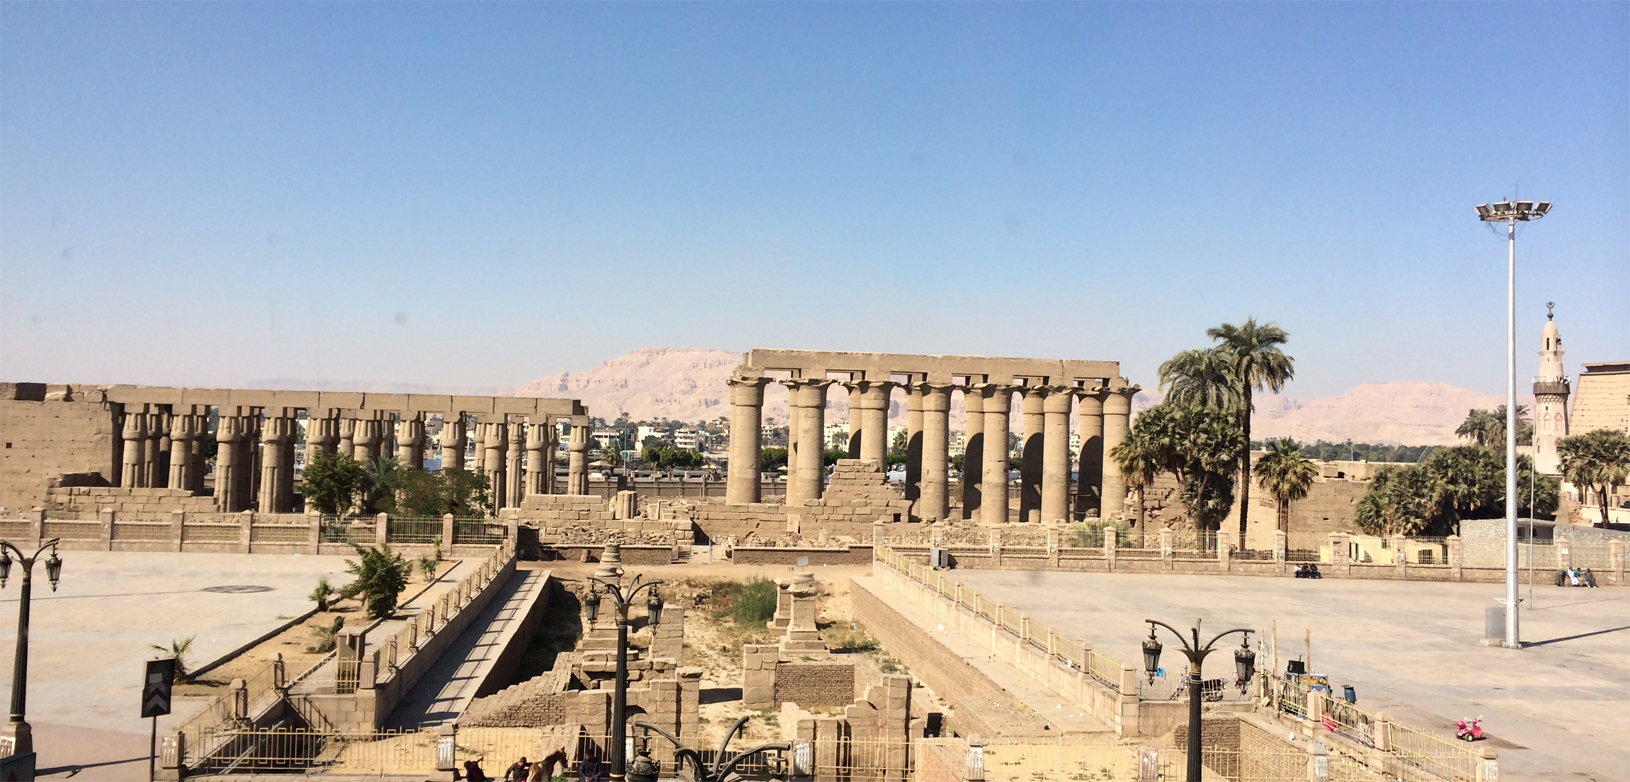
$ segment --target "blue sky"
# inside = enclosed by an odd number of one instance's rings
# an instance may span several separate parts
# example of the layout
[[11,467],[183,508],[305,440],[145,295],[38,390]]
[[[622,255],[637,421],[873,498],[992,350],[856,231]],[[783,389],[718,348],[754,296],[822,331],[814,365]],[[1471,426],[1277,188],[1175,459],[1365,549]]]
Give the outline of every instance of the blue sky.
[[1254,315],[1291,331],[1299,397],[1338,393],[1364,381],[1435,380],[1487,392],[1504,391],[1504,245],[1476,222],[1471,206],[1512,195],[1553,200],[1554,212],[1519,236],[1519,382],[1532,375],[1545,300],[1556,300],[1570,365],[1630,357],[1630,6],[1624,3],[983,4],[631,4],[3,3],[0,21],[0,379],[220,386],[277,378],[511,386],[557,370],[582,370],[638,346],[777,347],[1114,359],[1146,386],[1164,357],[1204,343],[1204,328]]

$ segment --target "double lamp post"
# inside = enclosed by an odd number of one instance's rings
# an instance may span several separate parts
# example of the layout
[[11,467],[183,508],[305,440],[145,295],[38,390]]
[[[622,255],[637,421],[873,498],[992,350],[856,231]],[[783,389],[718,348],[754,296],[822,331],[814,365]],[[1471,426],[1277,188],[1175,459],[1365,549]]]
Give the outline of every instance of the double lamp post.
[[1202,667],[1204,659],[1213,651],[1218,640],[1233,633],[1242,633],[1241,645],[1234,653],[1238,684],[1243,689],[1252,680],[1255,669],[1255,655],[1248,646],[1251,630],[1239,628],[1224,631],[1202,645],[1200,640],[1199,619],[1190,631],[1192,641],[1180,631],[1165,623],[1149,619],[1150,635],[1142,644],[1145,668],[1151,684],[1159,667],[1163,646],[1156,638],[1154,628],[1158,625],[1176,635],[1182,645],[1182,651],[1189,662],[1189,671],[1187,679],[1189,702],[1189,726],[1187,739],[1186,782],[1201,782],[1202,765],[1201,710],[1203,686]]
[[659,578],[642,582],[642,576],[635,576],[632,582],[625,587],[621,582],[620,567],[612,577],[589,576],[594,583],[584,601],[586,617],[592,623],[597,620],[602,600],[610,597],[616,614],[617,641],[611,734],[611,759],[610,779],[614,782],[624,782],[626,775],[626,704],[628,637],[628,612],[642,591],[649,591],[647,605],[648,626],[655,627],[660,624],[663,603],[656,588],[662,582]]
[[52,591],[56,591],[60,577],[62,562],[56,551],[58,539],[54,538],[43,543],[32,556],[27,556],[9,541],[0,540],[0,587],[4,587],[14,563],[13,551],[23,570],[9,720],[4,734],[12,740],[11,754],[20,755],[33,752],[31,728],[25,720],[28,662],[28,638],[30,618],[32,568],[46,550],[50,549],[50,556],[44,563]]

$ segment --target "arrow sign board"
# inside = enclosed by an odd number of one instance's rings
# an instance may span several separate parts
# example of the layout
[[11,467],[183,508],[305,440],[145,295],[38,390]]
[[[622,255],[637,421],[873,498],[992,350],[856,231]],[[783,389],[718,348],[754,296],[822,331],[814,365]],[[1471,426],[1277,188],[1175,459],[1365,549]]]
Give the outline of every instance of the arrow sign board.
[[141,717],[146,718],[167,715],[171,712],[171,694],[175,673],[175,659],[161,659],[147,661],[141,700]]

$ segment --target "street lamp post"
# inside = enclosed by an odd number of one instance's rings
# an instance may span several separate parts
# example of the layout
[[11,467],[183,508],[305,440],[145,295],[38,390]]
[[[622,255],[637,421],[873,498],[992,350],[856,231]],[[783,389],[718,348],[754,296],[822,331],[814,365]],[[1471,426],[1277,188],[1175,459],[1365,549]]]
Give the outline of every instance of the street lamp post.
[[1475,208],[1480,220],[1491,224],[1501,222],[1507,223],[1508,255],[1508,291],[1506,445],[1506,560],[1505,647],[1520,648],[1518,609],[1516,444],[1517,426],[1516,396],[1515,263],[1515,227],[1517,222],[1525,222],[1542,218],[1550,211],[1551,203],[1542,201],[1504,201],[1493,204],[1482,204]]
[[1182,644],[1182,651],[1190,663],[1188,681],[1190,707],[1187,754],[1186,782],[1200,782],[1202,765],[1201,710],[1203,680],[1201,672],[1204,658],[1212,652],[1217,641],[1230,634],[1242,633],[1241,647],[1235,651],[1237,681],[1243,686],[1251,681],[1255,667],[1255,655],[1249,648],[1248,643],[1251,630],[1240,628],[1223,631],[1202,646],[1200,642],[1199,619],[1191,630],[1192,644],[1180,631],[1165,623],[1150,619],[1145,620],[1150,626],[1150,636],[1142,644],[1145,667],[1151,684],[1158,667],[1163,645],[1155,638],[1155,626],[1164,627],[1175,635]]
[[19,608],[18,631],[15,654],[9,722],[5,733],[13,739],[12,754],[19,755],[33,752],[31,730],[25,718],[28,658],[28,636],[30,616],[32,568],[41,554],[50,548],[50,556],[45,563],[48,578],[53,592],[57,590],[62,563],[56,552],[58,538],[52,538],[42,544],[33,556],[27,556],[9,541],[0,540],[0,587],[4,587],[14,561],[11,555],[14,551],[23,569]]
[[[728,732],[716,753],[711,767],[704,763],[699,751],[684,744],[669,732],[648,722],[637,722],[635,726],[647,731],[640,745],[640,751],[629,777],[629,782],[657,782],[661,768],[649,755],[649,733],[654,731],[673,744],[676,764],[685,762],[691,766],[692,782],[727,782],[736,772],[737,767],[761,752],[770,751],[788,752],[792,746],[790,742],[775,742],[765,743],[734,754],[728,752],[729,744],[738,733],[742,733],[750,717],[744,716],[739,719]],[[779,763],[779,768],[770,770],[768,775],[771,779],[784,780],[791,773],[798,774]]]
[[616,670],[614,684],[610,777],[613,782],[623,782],[626,775],[626,724],[627,657],[628,645],[628,610],[641,591],[650,590],[647,603],[648,625],[652,627],[659,625],[663,603],[656,589],[662,582],[659,578],[642,583],[642,576],[636,576],[626,588],[620,584],[620,572],[616,578],[589,577],[595,584],[584,601],[587,619],[592,623],[597,619],[603,594],[611,598],[616,612],[617,644]]

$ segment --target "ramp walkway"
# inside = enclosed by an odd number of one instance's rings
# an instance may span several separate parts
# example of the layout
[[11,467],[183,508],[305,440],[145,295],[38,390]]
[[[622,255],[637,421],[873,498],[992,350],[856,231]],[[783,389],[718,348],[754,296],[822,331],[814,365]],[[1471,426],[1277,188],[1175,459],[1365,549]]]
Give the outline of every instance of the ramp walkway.
[[432,728],[455,720],[476,697],[501,689],[530,640],[547,604],[550,590],[551,570],[517,570],[492,601],[424,675],[386,721],[389,727],[408,729]]

